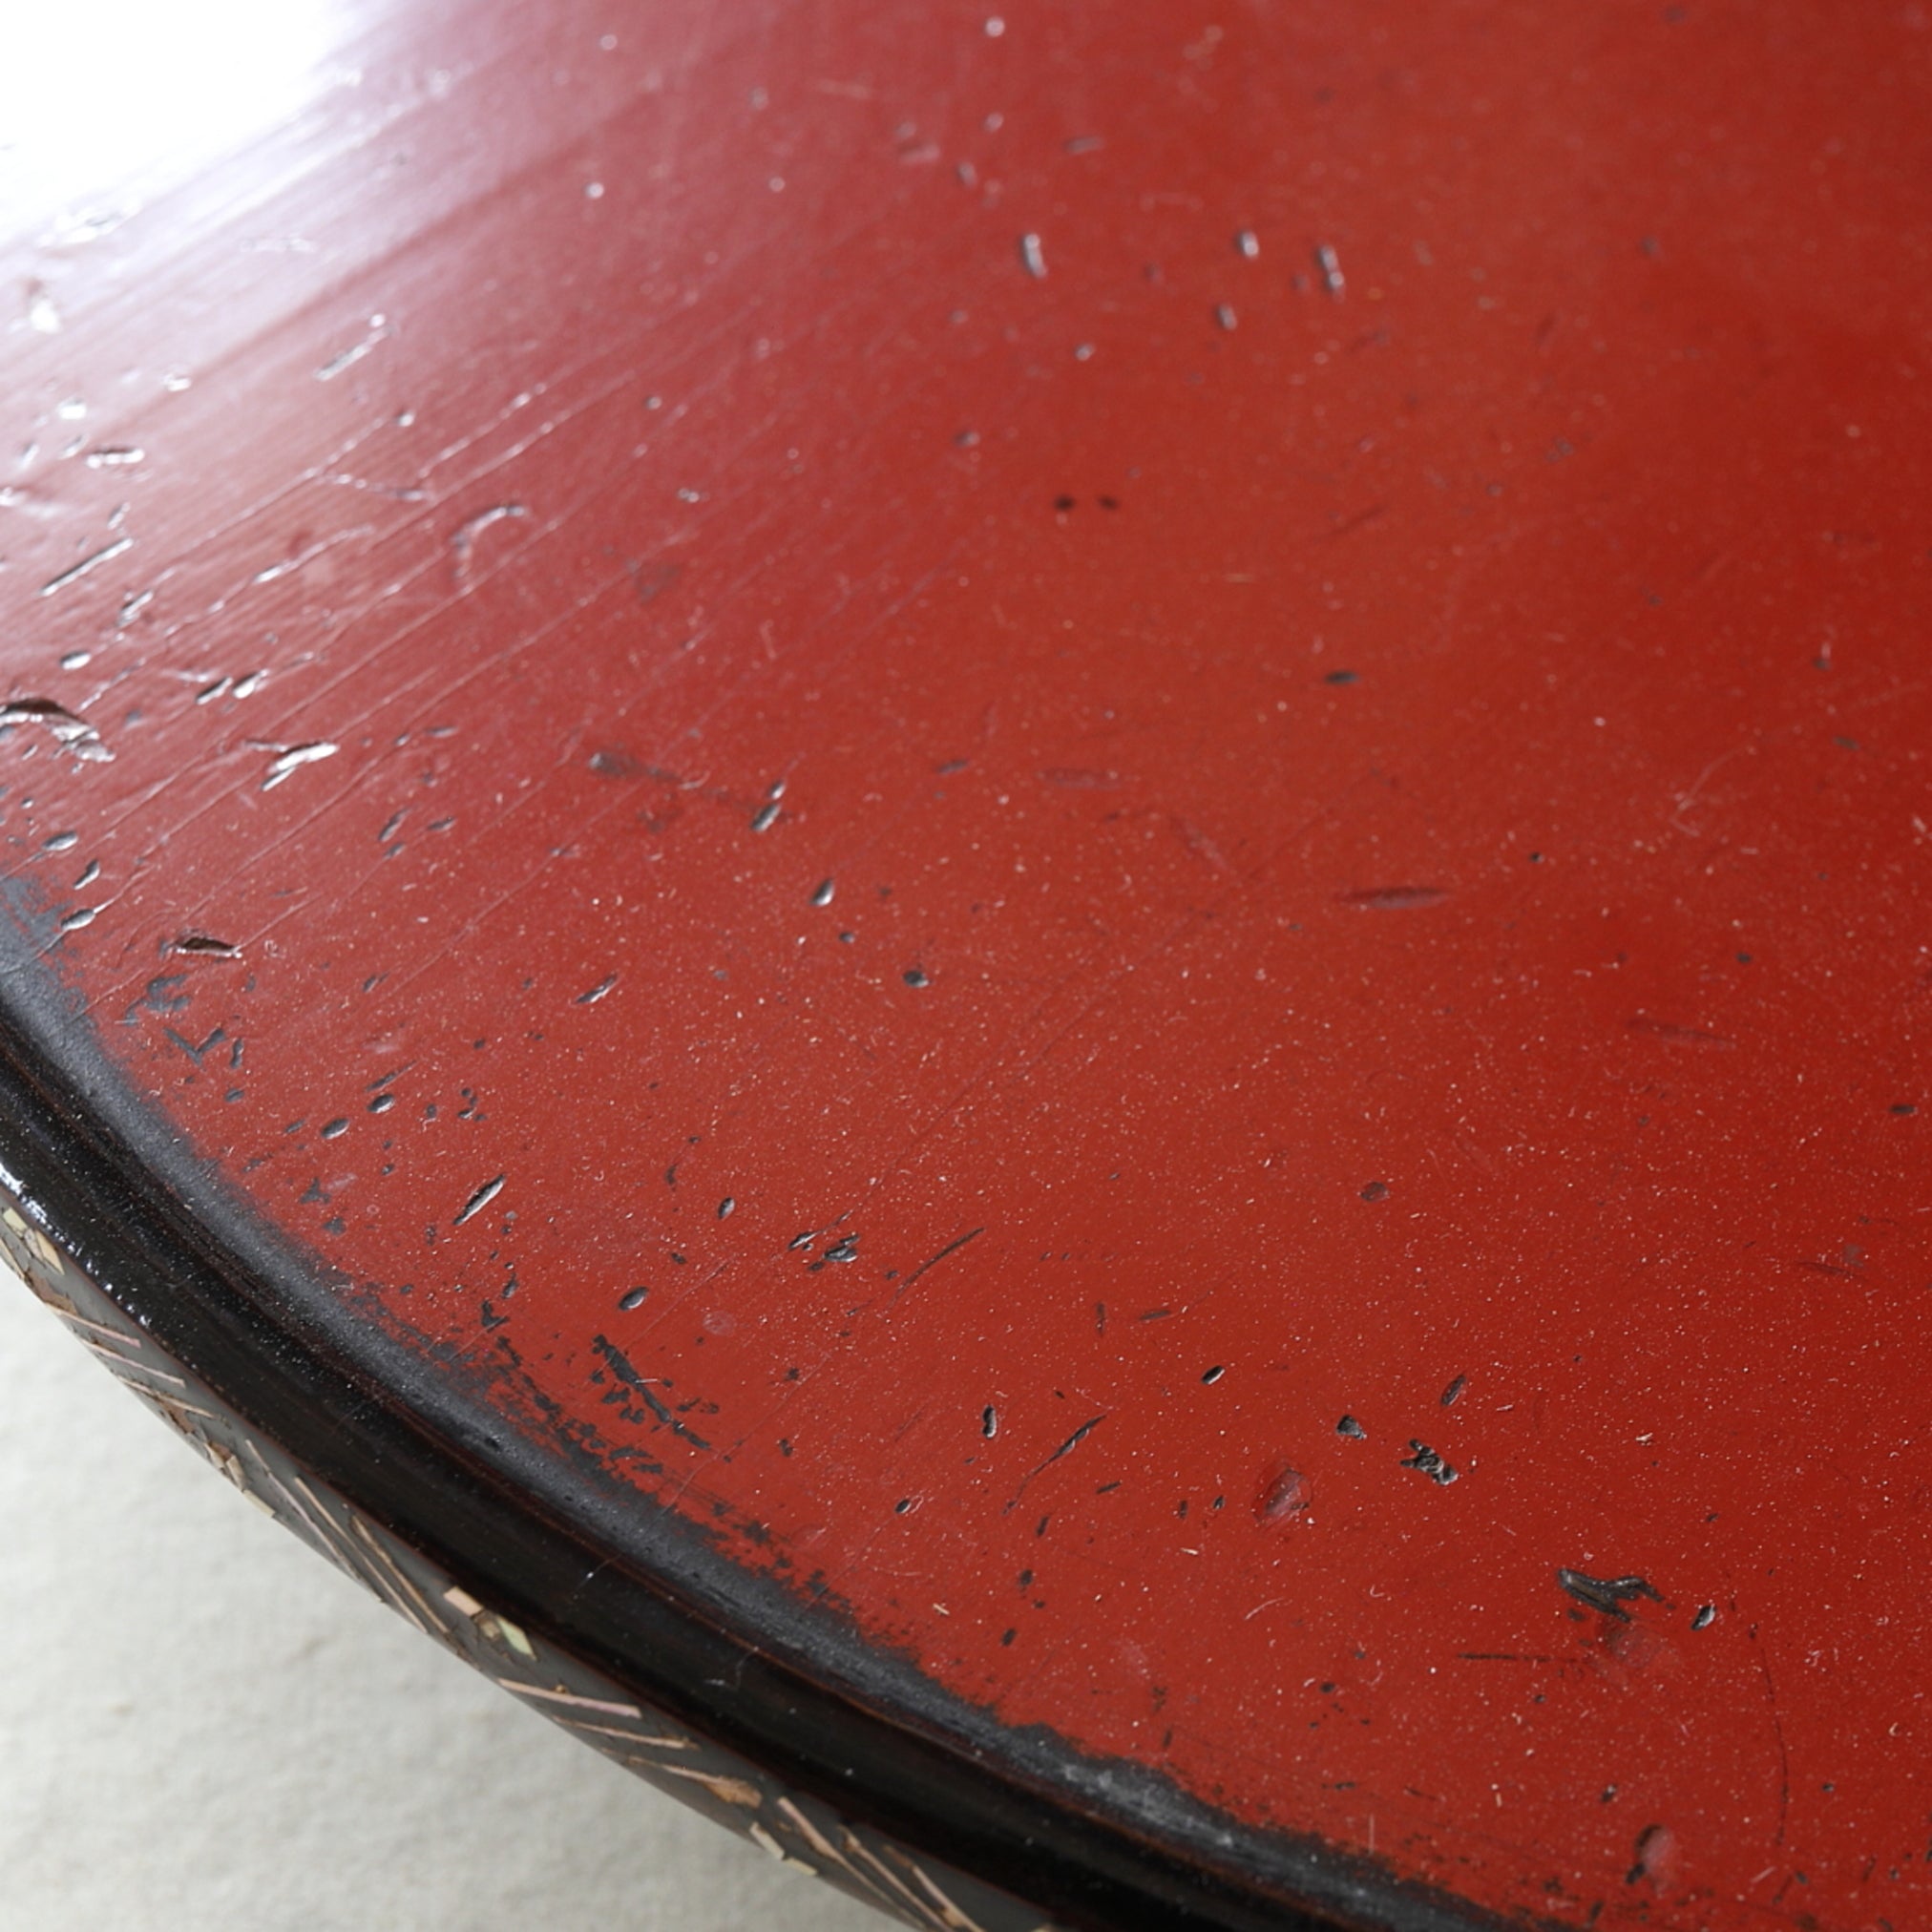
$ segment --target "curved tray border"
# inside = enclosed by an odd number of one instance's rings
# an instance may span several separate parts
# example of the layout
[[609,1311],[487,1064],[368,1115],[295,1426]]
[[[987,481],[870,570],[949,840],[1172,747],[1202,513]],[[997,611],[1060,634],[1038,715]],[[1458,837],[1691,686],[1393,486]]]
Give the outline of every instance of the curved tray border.
[[[45,1286],[95,1297],[82,1317],[151,1350],[225,1431],[201,1446],[231,1478],[253,1458],[327,1498],[344,1533],[319,1545],[337,1562],[357,1547],[414,1584],[377,1593],[424,1627],[427,1604],[461,1651],[494,1670],[505,1653],[479,1620],[522,1636],[566,1691],[648,1713],[761,1797],[716,1813],[903,1917],[907,1902],[838,1864],[847,1832],[900,1883],[921,1869],[959,1905],[927,1904],[913,1891],[914,1923],[959,1932],[1029,1932],[1045,1919],[1102,1932],[1192,1926],[1228,1932],[1497,1932],[1506,1922],[1313,1838],[1242,1828],[1140,1765],[1085,1757],[1050,1733],[1008,1729],[864,1642],[842,1619],[735,1566],[682,1519],[601,1494],[581,1470],[489,1431],[401,1345],[357,1315],[334,1281],[238,1199],[125,1084],[95,1041],[80,998],[56,977],[57,934],[12,892],[0,925],[0,1170],[23,1230],[0,1221],[0,1237]],[[824,1848],[806,1838],[780,1800],[814,1821]],[[673,1774],[659,1780],[688,1800],[700,1786]],[[452,1587],[478,1609],[450,1617]]]
[[823,1879],[922,1932],[1056,1932],[1032,1907],[852,1822],[819,1800],[789,1789],[738,1754],[702,1738],[665,1712],[632,1700],[621,1686],[483,1603],[446,1570],[356,1509],[326,1483],[304,1474],[275,1444],[258,1434],[184,1365],[159,1349],[36,1223],[13,1179],[0,1166],[0,1248],[37,1297],[54,1311],[84,1348],[253,1503],[423,1634],[643,1780],[748,1838],[780,1861]]

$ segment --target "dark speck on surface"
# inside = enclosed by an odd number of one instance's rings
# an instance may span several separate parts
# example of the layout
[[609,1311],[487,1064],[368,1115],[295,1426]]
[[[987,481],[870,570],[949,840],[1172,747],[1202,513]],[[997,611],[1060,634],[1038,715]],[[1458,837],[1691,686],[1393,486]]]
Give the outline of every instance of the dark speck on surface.
[[1459,1480],[1460,1472],[1429,1445],[1412,1438],[1410,1446],[1413,1454],[1400,1460],[1402,1467],[1415,1469],[1440,1486],[1448,1486]]
[[1662,1604],[1662,1595],[1645,1579],[1637,1575],[1603,1580],[1571,1568],[1558,1567],[1556,1575],[1560,1587],[1578,1601],[1606,1616],[1628,1622],[1630,1614],[1622,1606],[1626,1603],[1644,1596]]

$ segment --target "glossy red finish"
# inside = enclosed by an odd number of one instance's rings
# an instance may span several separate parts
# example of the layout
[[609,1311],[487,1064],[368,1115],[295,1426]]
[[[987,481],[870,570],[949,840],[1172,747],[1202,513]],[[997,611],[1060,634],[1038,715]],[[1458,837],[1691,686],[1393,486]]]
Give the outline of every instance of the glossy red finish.
[[1312,1831],[1486,1906],[1578,1925],[1908,1927],[1932,1918],[1928,1159],[1932,687],[1932,32],[1919,5],[1053,7],[432,5],[298,10],[313,39],[207,99],[262,103],[126,196],[13,163],[4,546],[5,678],[22,711],[0,753],[15,900],[60,921],[50,948],[126,1076],[255,1202],[539,1439],[563,1417],[646,1502],[719,1526],[740,1563],[827,1590],[870,1639],[1002,1719],[1155,1769],[1246,1823]]

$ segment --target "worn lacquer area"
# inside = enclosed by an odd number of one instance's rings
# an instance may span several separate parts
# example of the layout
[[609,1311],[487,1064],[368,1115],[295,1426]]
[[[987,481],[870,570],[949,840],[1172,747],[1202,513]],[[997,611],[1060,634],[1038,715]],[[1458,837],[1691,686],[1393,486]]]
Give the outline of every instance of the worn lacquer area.
[[581,1457],[636,1510],[669,1509],[1001,1724],[1153,1770],[1245,1826],[1312,1834],[1487,1908],[1582,1926],[1907,1928],[1932,1914],[1926,1415],[1932,545],[1932,23],[1917,5],[1049,7],[397,5],[317,10],[259,115],[106,180],[8,163],[0,776],[10,905],[121,1072],[230,1184],[494,1420]]

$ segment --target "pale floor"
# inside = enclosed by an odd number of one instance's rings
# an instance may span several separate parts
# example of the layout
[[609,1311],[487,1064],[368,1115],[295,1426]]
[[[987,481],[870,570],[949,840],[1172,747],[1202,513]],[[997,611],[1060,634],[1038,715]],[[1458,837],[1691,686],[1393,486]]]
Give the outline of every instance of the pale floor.
[[256,1511],[111,1379],[10,1274],[0,1273],[0,1925],[10,1932],[740,1932],[782,1924],[789,1932],[874,1932],[888,1922],[640,1785],[445,1655]]

